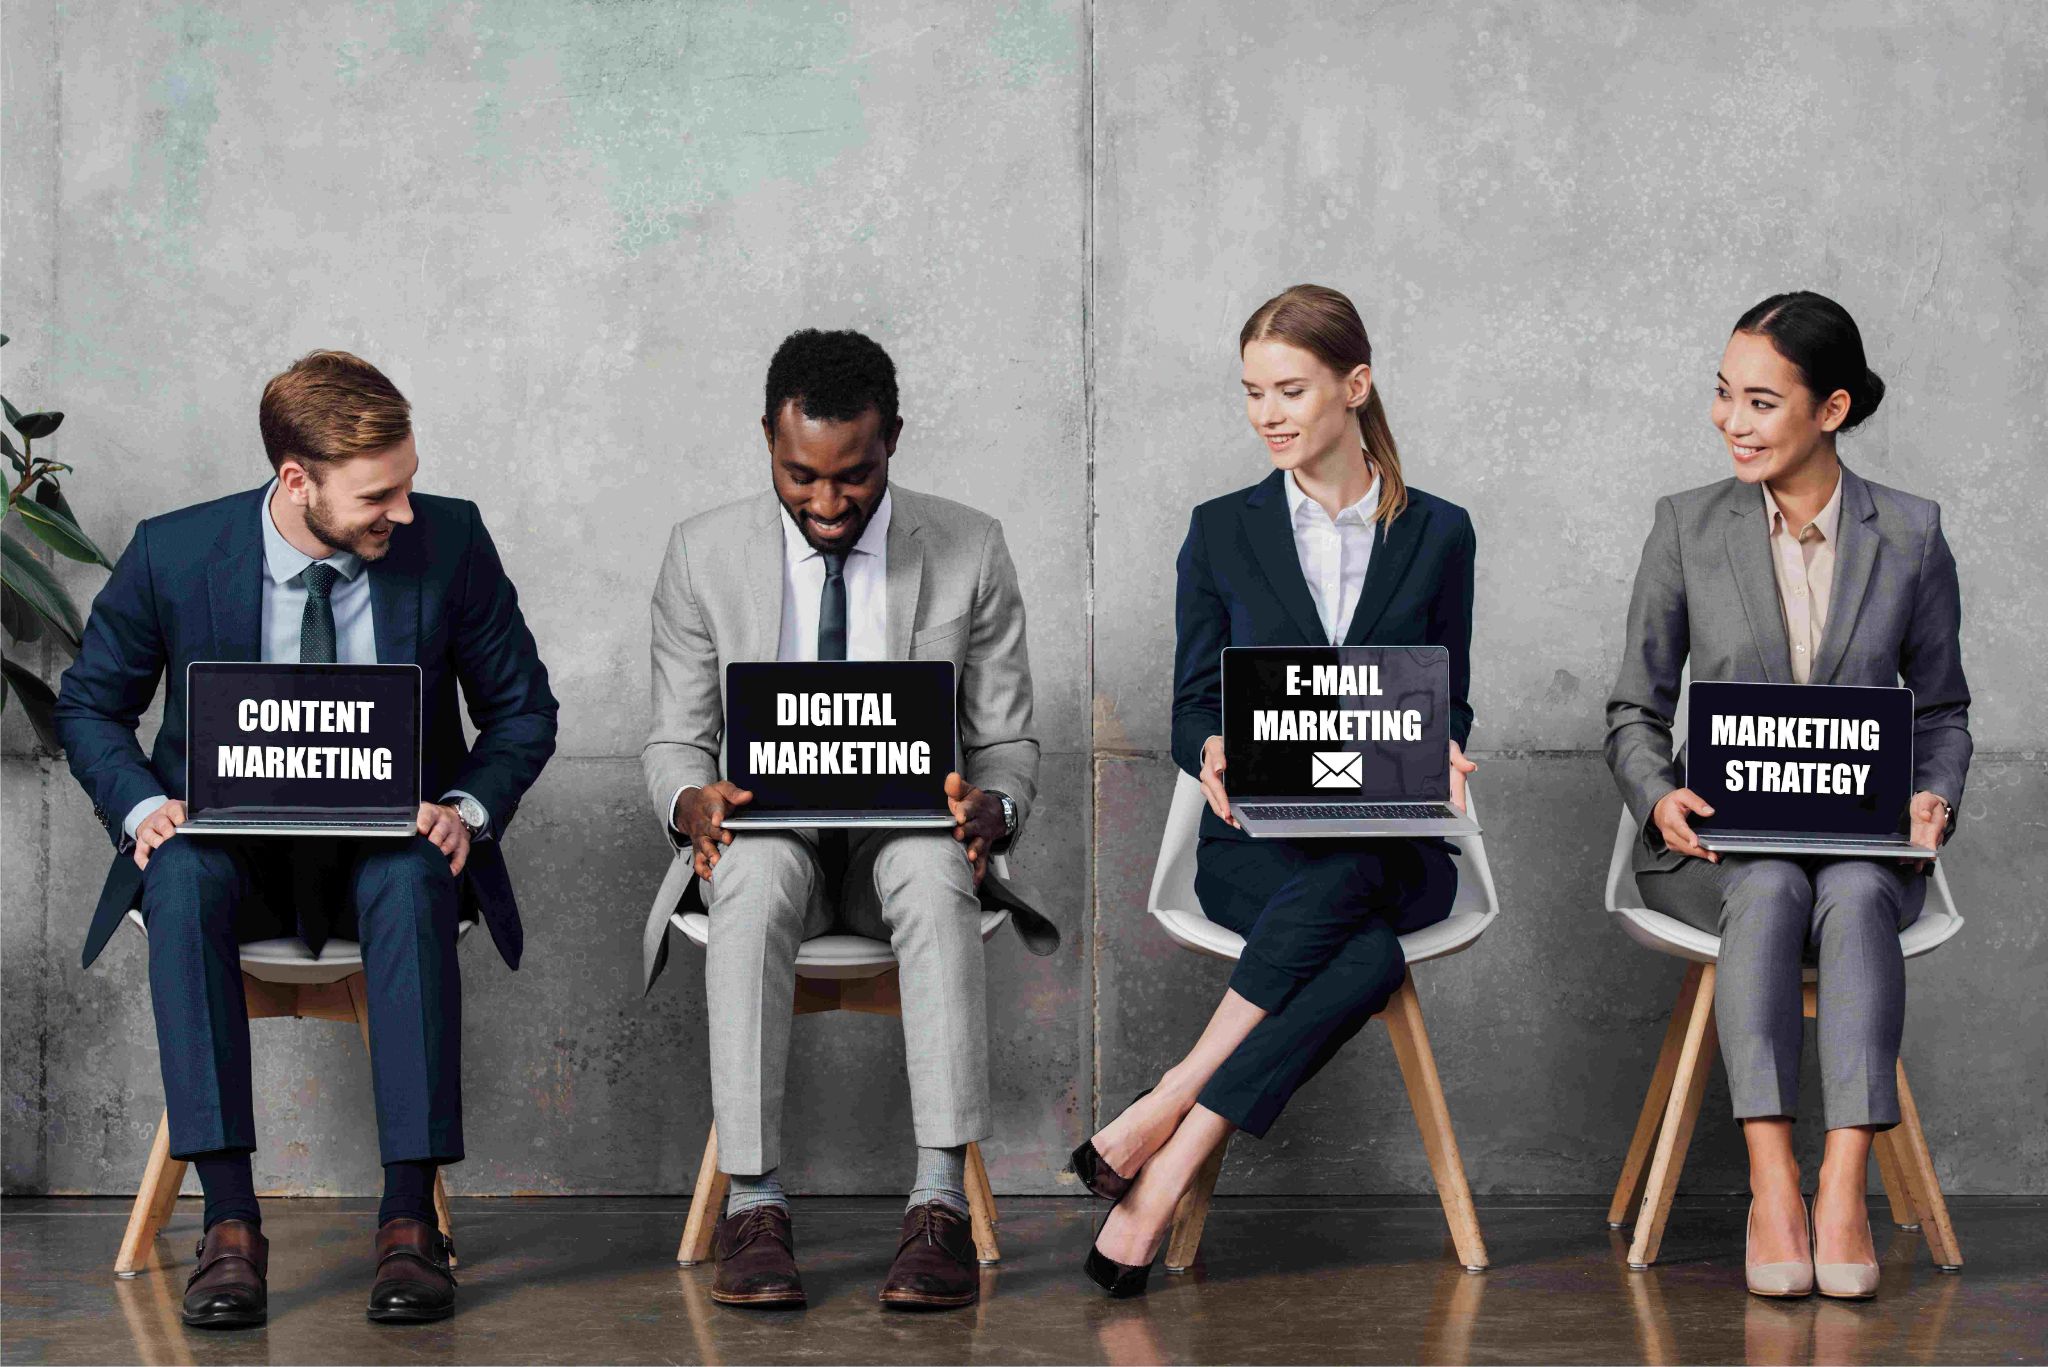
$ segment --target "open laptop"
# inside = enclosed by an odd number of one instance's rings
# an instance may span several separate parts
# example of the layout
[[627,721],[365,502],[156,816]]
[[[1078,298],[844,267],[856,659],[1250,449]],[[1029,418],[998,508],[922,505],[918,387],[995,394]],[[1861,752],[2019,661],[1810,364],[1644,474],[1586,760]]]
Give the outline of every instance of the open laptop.
[[1479,833],[1479,824],[1450,804],[1448,651],[1443,647],[1226,647],[1221,654],[1226,791],[1241,829],[1259,838],[1452,836]]
[[752,801],[722,822],[726,829],[952,827],[955,823],[944,797],[944,778],[958,767],[954,667],[950,661],[732,662],[726,668],[725,742],[728,780],[753,794]]
[[369,665],[194,662],[187,667],[187,802],[189,817],[180,834],[389,837],[409,837],[415,832],[420,799],[422,671],[414,664]]
[[1694,681],[1690,687],[1686,753],[1686,785],[1714,808],[1714,815],[1692,821],[1699,843],[1715,852],[1934,858],[1937,851],[1912,843],[1906,835],[1913,776],[1913,697],[1909,688]]

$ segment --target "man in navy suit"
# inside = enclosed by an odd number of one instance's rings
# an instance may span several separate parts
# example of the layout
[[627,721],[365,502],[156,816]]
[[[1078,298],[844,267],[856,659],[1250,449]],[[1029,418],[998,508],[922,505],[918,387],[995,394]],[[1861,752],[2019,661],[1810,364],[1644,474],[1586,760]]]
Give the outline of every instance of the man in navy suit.
[[[431,1199],[437,1166],[461,1160],[459,925],[481,917],[509,966],[518,967],[522,931],[499,842],[555,746],[557,703],[511,584],[473,503],[412,492],[418,462],[406,398],[371,364],[341,351],[308,354],[265,386],[258,421],[275,478],[264,487],[144,520],[94,604],[79,654],[62,679],[56,722],[72,768],[117,848],[82,956],[89,966],[131,907],[144,916],[172,1155],[197,1166],[206,1198],[205,1237],[182,1307],[186,1323],[221,1328],[265,1321],[267,1250],[250,1172],[255,1133],[240,943],[297,933],[317,952],[331,935],[359,940],[365,967],[372,1062],[384,1179],[369,1318],[402,1322],[446,1318],[455,1288]],[[417,664],[423,673],[422,773],[427,792],[411,841],[177,836],[184,820],[186,667],[192,660]],[[135,732],[162,679],[167,679],[163,723],[147,756]],[[479,735],[467,745],[458,709],[458,685]]]

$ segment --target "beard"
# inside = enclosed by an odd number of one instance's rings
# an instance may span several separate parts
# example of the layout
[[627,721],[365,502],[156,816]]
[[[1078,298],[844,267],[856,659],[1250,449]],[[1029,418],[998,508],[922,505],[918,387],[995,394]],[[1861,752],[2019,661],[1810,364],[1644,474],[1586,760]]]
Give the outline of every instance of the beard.
[[872,510],[854,504],[848,526],[837,541],[827,543],[814,534],[811,521],[807,516],[793,509],[786,509],[806,543],[816,552],[837,554],[850,551],[864,534],[872,518]]
[[388,538],[371,536],[383,525],[383,520],[353,530],[343,527],[329,518],[317,494],[306,505],[303,516],[306,527],[321,543],[336,551],[351,553],[366,563],[383,558],[389,548]]

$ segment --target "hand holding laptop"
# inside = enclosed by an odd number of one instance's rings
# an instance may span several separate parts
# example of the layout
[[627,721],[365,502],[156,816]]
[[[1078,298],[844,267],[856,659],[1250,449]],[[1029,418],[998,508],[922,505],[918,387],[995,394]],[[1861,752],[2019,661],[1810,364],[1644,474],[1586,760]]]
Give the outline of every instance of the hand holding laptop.
[[691,844],[694,871],[699,878],[710,879],[724,845],[731,843],[734,834],[722,825],[726,817],[752,800],[753,794],[725,779],[711,784],[686,790],[677,797],[672,820],[673,827]]
[[138,868],[146,870],[152,852],[177,833],[177,828],[185,823],[188,817],[186,804],[182,800],[172,799],[166,801],[141,822],[135,833],[135,844],[132,856]]
[[1233,827],[1239,824],[1229,807],[1229,800],[1222,778],[1226,763],[1223,738],[1219,735],[1212,735],[1204,742],[1202,767],[1199,783],[1213,813]]
[[[1933,792],[1923,790],[1912,797],[1908,808],[1910,829],[1909,838],[1914,844],[1938,850],[1946,834],[1950,808],[1946,801]],[[1929,865],[1929,860],[1910,861],[1916,872],[1925,872]]]
[[948,807],[956,823],[953,832],[955,840],[963,842],[977,887],[986,873],[989,853],[994,841],[1004,836],[1006,826],[1000,802],[984,791],[970,784],[957,771],[946,775],[944,790]]
[[1704,859],[1710,863],[1718,863],[1720,856],[1700,845],[1689,823],[1688,814],[1711,816],[1714,809],[1690,789],[1681,787],[1666,795],[1653,808],[1652,819],[1663,838],[1668,849],[1682,855]]
[[1466,776],[1476,771],[1478,765],[1466,757],[1457,741],[1453,739],[1449,744],[1449,761],[1451,790],[1450,802],[1460,813],[1467,812],[1466,795]]

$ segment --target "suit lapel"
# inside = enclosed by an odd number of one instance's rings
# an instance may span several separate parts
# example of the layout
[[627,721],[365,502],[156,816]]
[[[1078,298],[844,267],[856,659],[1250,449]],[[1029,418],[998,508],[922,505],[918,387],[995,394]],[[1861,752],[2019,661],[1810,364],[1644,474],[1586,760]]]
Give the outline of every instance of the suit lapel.
[[256,662],[261,659],[261,592],[265,569],[260,518],[268,515],[263,506],[263,488],[233,502],[229,522],[215,544],[216,556],[208,571],[209,607],[216,659]]
[[786,514],[773,493],[762,496],[755,522],[755,534],[749,537],[744,550],[744,577],[750,589],[749,638],[743,642],[744,651],[730,658],[775,661],[779,652],[783,606]]
[[408,547],[402,564],[390,563],[400,558],[400,548],[396,544],[384,558],[367,566],[377,658],[378,663],[417,663],[420,614],[421,580]]
[[1364,644],[1386,610],[1396,589],[1405,577],[1423,538],[1427,514],[1412,503],[1391,523],[1375,522],[1375,543],[1354,615],[1343,642],[1349,645]]
[[1836,563],[1827,619],[1810,678],[1815,683],[1830,683],[1841,662],[1872,573],[1880,539],[1871,524],[1876,516],[1875,504],[1864,482],[1845,466],[1841,470],[1842,501],[1837,528]]
[[1327,637],[1301,569],[1290,522],[1290,510],[1282,483],[1286,475],[1277,470],[1253,490],[1246,500],[1243,516],[1247,535],[1256,560],[1269,585],[1309,644],[1327,644]]
[[909,502],[898,493],[892,494],[890,522],[886,544],[886,586],[885,601],[887,651],[889,659],[904,660],[911,658],[911,643],[920,601],[924,552],[919,523]]
[[1792,681],[1788,647],[1774,571],[1770,562],[1769,529],[1761,491],[1752,485],[1734,483],[1726,505],[1730,514],[1725,537],[1731,569],[1767,682],[1786,683]]

